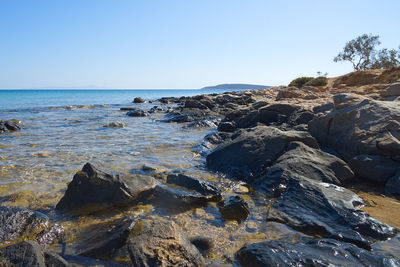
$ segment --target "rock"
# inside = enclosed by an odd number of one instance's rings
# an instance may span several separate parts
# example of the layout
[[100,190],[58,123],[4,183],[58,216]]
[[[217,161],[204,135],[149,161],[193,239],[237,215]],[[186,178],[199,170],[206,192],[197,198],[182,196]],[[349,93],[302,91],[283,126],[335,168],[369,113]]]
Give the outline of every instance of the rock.
[[385,97],[396,96],[400,96],[400,83],[394,83],[387,87],[386,90],[380,92],[381,96]]
[[235,131],[237,127],[235,123],[233,122],[220,122],[218,126],[218,130],[222,132],[233,132]]
[[197,179],[183,174],[169,174],[167,177],[167,183],[172,184],[173,184],[187,188],[187,189],[196,191],[201,194],[206,195],[211,195],[220,196],[221,192],[217,185],[209,181]]
[[208,202],[216,202],[220,201],[221,197],[220,195],[210,194],[203,195],[203,194],[193,191],[185,190],[175,187],[168,186],[164,184],[159,184],[156,188],[154,193],[155,197],[154,202],[163,208],[174,211],[179,211],[202,206],[207,205]]
[[302,175],[312,180],[336,184],[340,185],[342,182],[354,177],[354,173],[344,161],[335,156],[318,149],[315,149],[305,145],[300,142],[291,142],[288,147],[286,152],[276,160],[272,168],[279,168],[283,170],[290,170],[290,172],[298,175]]
[[138,219],[132,216],[128,216],[123,218],[114,220],[110,222],[102,223],[91,226],[85,231],[81,235],[80,242],[77,247],[78,254],[89,257],[105,260],[112,258],[116,250],[120,248],[126,244],[129,237]]
[[246,219],[250,213],[250,211],[248,205],[244,200],[244,199],[239,196],[233,196],[218,204],[219,208],[222,218],[229,220],[236,220],[240,221]]
[[38,239],[41,243],[44,246],[51,243],[63,233],[63,229],[58,225],[51,225],[48,217],[42,213],[18,207],[12,207],[0,206],[0,243],[21,239]]
[[190,242],[201,252],[203,256],[207,255],[209,251],[213,246],[213,242],[212,239],[205,237],[199,236],[197,237],[191,238]]
[[148,115],[147,112],[146,112],[142,110],[132,110],[126,113],[128,114],[125,115],[132,117],[146,117]]
[[118,128],[122,128],[126,126],[126,124],[125,123],[117,122],[110,122],[112,123],[108,123],[102,126],[105,127]]
[[370,249],[370,244],[378,240],[384,240],[396,234],[396,229],[385,224],[373,218],[358,208],[363,203],[361,198],[352,192],[344,188],[332,184],[315,181],[309,179],[286,171],[282,171],[280,180],[284,182],[277,186],[284,187],[283,191],[271,207],[266,221],[272,221],[286,224],[294,229],[311,235],[331,238],[351,243],[363,248]]
[[271,123],[281,124],[287,121],[288,117],[296,110],[296,107],[292,105],[288,104],[274,104],[263,108],[259,110],[259,113],[257,121],[260,122],[264,123],[268,125],[273,124]]
[[322,145],[333,148],[347,161],[356,156],[361,154],[376,155],[384,155],[391,156],[400,154],[400,106],[394,102],[373,100],[368,98],[353,94],[340,94],[334,96],[334,102],[335,110],[329,113],[315,118],[309,122],[309,131]]
[[48,267],[53,266],[66,267],[71,265],[59,256],[47,250],[42,248],[37,242],[33,241],[23,241],[0,249],[0,262],[1,266],[18,266],[41,267]]
[[389,195],[400,195],[400,171],[398,171],[395,175],[388,180],[385,186],[385,193]]
[[217,126],[218,120],[216,119],[212,120],[206,119],[205,120],[201,120],[190,122],[182,128],[196,128],[209,127],[216,128]]
[[166,106],[156,106],[158,105],[154,106],[147,112],[152,113],[166,113],[171,111],[171,108]]
[[133,101],[133,103],[144,103],[145,101],[140,97],[135,97]]
[[293,141],[300,141],[313,148],[318,148],[317,141],[311,135],[306,132],[296,131],[282,131],[274,127],[266,126],[258,126],[256,127],[239,131],[231,140],[227,140],[221,144],[207,156],[207,166],[210,170],[224,173],[233,178],[242,179],[250,181],[259,176],[265,168],[271,165],[279,156],[285,152],[289,143]]
[[88,162],[80,171],[76,173],[68,187],[63,197],[56,206],[56,210],[74,213],[88,213],[100,210],[112,206],[123,206],[136,203],[152,193],[157,183],[153,177],[139,174],[133,175],[112,175],[104,172],[98,169]]
[[179,266],[183,267],[188,266],[204,266],[204,260],[200,253],[183,232],[173,221],[159,220],[157,221],[153,221],[149,224],[144,226],[144,230],[130,240],[128,244],[128,250],[133,266],[141,267],[156,266]]
[[3,121],[5,120],[0,120],[0,133],[7,132],[11,132],[16,131],[21,129],[20,122],[16,120],[11,120]]
[[362,154],[364,155],[359,155],[353,158],[349,162],[350,166],[358,176],[366,179],[373,182],[384,184],[398,171],[400,171],[400,166],[399,162],[397,162],[387,157],[382,156],[378,155],[366,155]]
[[264,266],[388,266],[398,266],[400,263],[395,259],[374,254],[369,251],[365,250],[353,245],[330,239],[305,239],[300,242],[294,244],[290,242],[280,241],[267,241],[246,245],[237,252],[236,256],[240,263],[243,267]]
[[313,111],[315,114],[320,113],[324,113],[332,111],[334,108],[334,107],[333,103],[328,103],[324,104],[317,106],[313,108]]
[[119,109],[121,110],[119,111],[127,111],[140,110],[138,108],[134,107],[123,107]]
[[204,140],[209,142],[214,145],[220,144],[221,143],[225,140],[230,137],[230,133],[222,132],[214,132],[209,134],[204,137]]

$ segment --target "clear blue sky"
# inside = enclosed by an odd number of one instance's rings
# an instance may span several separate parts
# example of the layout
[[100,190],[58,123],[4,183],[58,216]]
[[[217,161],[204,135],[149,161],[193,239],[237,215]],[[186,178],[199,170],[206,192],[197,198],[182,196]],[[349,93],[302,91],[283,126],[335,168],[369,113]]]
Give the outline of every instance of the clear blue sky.
[[317,71],[328,72],[330,76],[337,76],[351,71],[351,63],[335,63],[331,60],[342,48],[347,41],[363,33],[371,33],[381,35],[382,47],[397,48],[400,44],[400,0],[384,1],[353,0],[317,1],[190,0],[126,0],[17,0],[1,0],[0,5],[0,88],[152,88],[195,88],[222,83],[249,83],[271,85],[287,84],[290,80],[301,75],[315,75]]

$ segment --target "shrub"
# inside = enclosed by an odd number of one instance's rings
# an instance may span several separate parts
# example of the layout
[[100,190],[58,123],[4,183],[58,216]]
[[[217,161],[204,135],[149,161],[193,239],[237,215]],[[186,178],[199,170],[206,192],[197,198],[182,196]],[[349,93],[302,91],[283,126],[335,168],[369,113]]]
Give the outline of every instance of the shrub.
[[323,76],[322,76],[315,78],[311,80],[304,84],[304,85],[309,86],[325,86],[327,83],[327,78]]
[[300,77],[296,79],[295,79],[290,82],[289,86],[294,86],[300,88],[308,82],[314,79],[313,77]]

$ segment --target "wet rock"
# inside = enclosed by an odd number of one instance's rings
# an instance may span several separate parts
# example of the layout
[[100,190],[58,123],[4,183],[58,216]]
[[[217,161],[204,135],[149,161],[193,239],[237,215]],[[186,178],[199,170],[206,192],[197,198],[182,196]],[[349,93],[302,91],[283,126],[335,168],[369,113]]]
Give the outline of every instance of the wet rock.
[[126,124],[125,123],[117,122],[110,122],[112,123],[108,123],[104,125],[103,126],[103,127],[118,128],[122,128],[126,126]]
[[247,245],[241,248],[235,255],[243,267],[266,266],[389,266],[398,266],[400,263],[392,258],[377,255],[353,245],[330,239],[313,239],[309,240],[305,239],[302,242],[296,243],[281,241],[268,241]]
[[216,128],[219,120],[216,119],[212,120],[207,119],[205,120],[200,120],[188,123],[188,124],[183,127],[185,128],[196,128],[209,127]]
[[400,163],[393,160],[387,157],[379,155],[358,155],[350,160],[349,164],[354,171],[358,176],[366,179],[373,182],[384,184],[398,171],[400,171]]
[[119,109],[121,110],[119,111],[129,111],[140,110],[138,108],[134,107],[123,107]]
[[222,132],[233,132],[235,131],[237,127],[235,123],[233,122],[220,122],[218,126],[218,130]]
[[232,139],[228,140],[221,144],[207,156],[207,166],[210,170],[224,173],[233,178],[242,179],[250,181],[259,176],[265,168],[271,165],[279,156],[285,152],[289,143],[293,141],[299,141],[313,148],[318,148],[317,142],[308,132],[294,131],[282,131],[274,127],[266,126],[259,126],[239,131]]
[[0,262],[1,266],[19,266],[42,267],[58,266],[62,267],[64,266],[66,267],[71,265],[59,256],[47,250],[42,248],[37,242],[33,241],[23,241],[0,249]]
[[[34,239],[38,238],[42,245],[46,245],[53,242],[63,231],[61,227],[58,235],[56,228],[61,226],[56,225],[53,230],[51,225],[47,216],[39,212],[17,207],[12,207],[0,206],[0,243],[7,241],[11,241],[19,239],[25,239],[27,238]],[[54,235],[49,234],[51,230],[52,232]]]
[[5,132],[11,132],[16,131],[21,129],[20,122],[15,120],[9,120],[3,121],[5,120],[0,120],[0,133]]
[[114,220],[110,222],[103,223],[92,226],[81,234],[81,239],[82,241],[78,244],[77,249],[79,255],[105,260],[112,258],[116,250],[120,248],[126,244],[129,237],[138,219],[132,216],[128,216],[123,218]]
[[389,195],[400,195],[400,171],[398,171],[395,175],[388,180],[385,186],[385,193]]
[[152,113],[166,113],[171,111],[171,108],[167,106],[156,106],[158,105],[154,106],[147,112]]
[[202,180],[182,174],[171,174],[167,176],[167,183],[172,184],[173,184],[184,187],[188,189],[196,191],[201,194],[206,195],[213,195],[217,196],[221,194],[221,192],[218,186],[210,181]]
[[221,197],[220,195],[210,194],[206,194],[204,195],[195,191],[184,190],[180,188],[168,186],[164,184],[159,184],[156,188],[154,194],[155,197],[154,202],[160,206],[164,208],[169,210],[176,211],[184,210],[196,207],[207,205],[208,202],[216,202],[220,201]]
[[55,224],[42,231],[36,236],[36,240],[41,246],[46,247],[46,246],[51,244],[63,237],[65,232],[63,226],[58,224]]
[[144,103],[145,101],[140,97],[135,97],[133,101],[133,103]]
[[[313,180],[336,184],[340,185],[344,181],[354,178],[354,173],[344,161],[335,156],[318,149],[315,149],[305,145],[300,142],[291,142],[288,147],[286,152],[276,160],[272,168],[279,168],[283,170],[290,170],[290,172],[298,175],[302,175]],[[267,174],[264,179],[269,179]]]
[[132,110],[126,113],[128,114],[125,115],[132,117],[146,117],[148,115],[147,112],[146,112],[142,110]]
[[303,176],[298,175],[285,171],[281,171],[281,181],[286,181],[277,186],[284,187],[283,193],[278,197],[276,201],[271,207],[266,221],[271,221],[283,223],[297,230],[311,235],[331,238],[355,244],[360,247],[370,249],[370,243],[380,240],[384,240],[396,234],[396,229],[385,224],[371,217],[367,214],[358,208],[363,203],[361,198],[349,190],[335,185],[311,180]]
[[400,107],[397,103],[389,101],[379,101],[353,94],[340,94],[334,96],[334,103],[335,109],[331,112],[322,116],[316,117],[309,122],[309,132],[323,145],[335,149],[347,161],[356,156],[361,154],[376,155],[384,155],[391,156],[400,154]]
[[221,143],[225,140],[229,138],[231,135],[230,133],[222,132],[214,132],[209,134],[204,137],[204,140],[209,142],[214,145],[220,144]]
[[56,206],[56,210],[74,213],[88,213],[100,210],[112,206],[122,206],[136,203],[152,193],[157,183],[153,177],[138,174],[134,175],[112,175],[104,172],[98,169],[88,162],[80,171],[76,173],[68,187],[63,197]]
[[239,221],[244,220],[249,216],[250,212],[248,205],[245,201],[244,199],[239,196],[232,196],[222,202],[218,203],[219,208],[222,218],[229,220],[237,220]]
[[129,241],[128,246],[129,254],[133,265],[138,267],[157,266],[179,266],[183,267],[188,266],[204,266],[204,260],[197,248],[191,243],[181,228],[176,225],[173,221],[159,220],[157,221],[153,221],[147,225],[145,225],[143,231]]

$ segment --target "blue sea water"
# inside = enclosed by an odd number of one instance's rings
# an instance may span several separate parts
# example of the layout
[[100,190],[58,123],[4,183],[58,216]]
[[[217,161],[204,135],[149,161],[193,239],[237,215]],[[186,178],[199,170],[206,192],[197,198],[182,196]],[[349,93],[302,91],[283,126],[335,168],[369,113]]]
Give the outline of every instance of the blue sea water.
[[191,96],[199,94],[204,94],[217,92],[221,92],[221,90],[198,90],[193,89],[185,90],[164,89],[162,90],[0,90],[0,110],[21,109],[44,107],[54,107],[76,105],[92,105],[115,104],[127,104],[131,102],[134,97],[141,97],[147,100],[153,100],[163,97],[176,96],[174,97],[187,96]]

